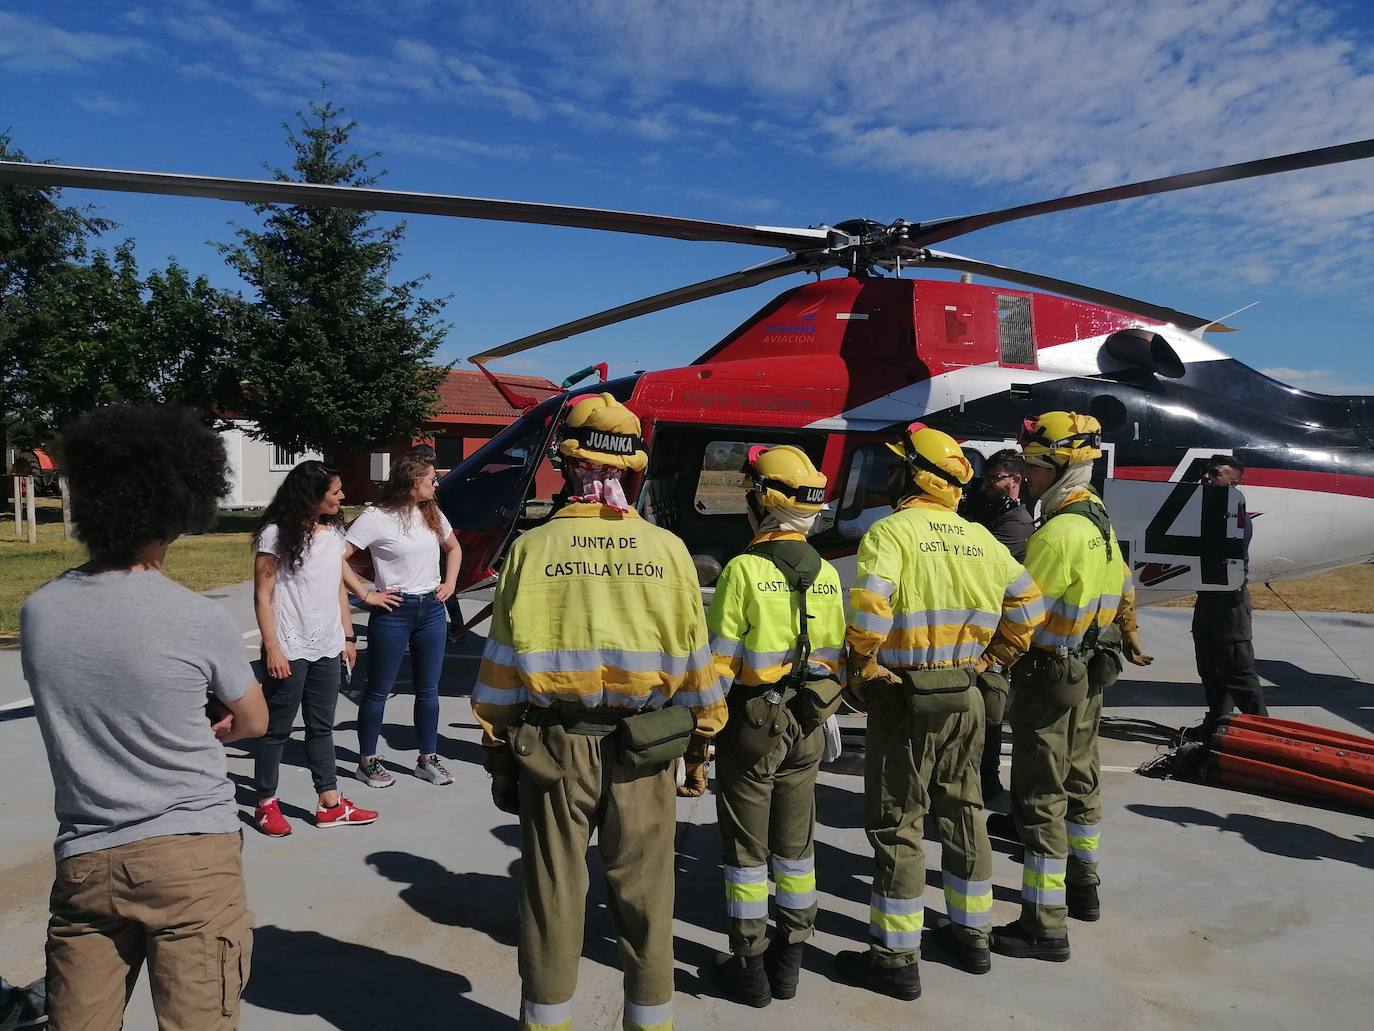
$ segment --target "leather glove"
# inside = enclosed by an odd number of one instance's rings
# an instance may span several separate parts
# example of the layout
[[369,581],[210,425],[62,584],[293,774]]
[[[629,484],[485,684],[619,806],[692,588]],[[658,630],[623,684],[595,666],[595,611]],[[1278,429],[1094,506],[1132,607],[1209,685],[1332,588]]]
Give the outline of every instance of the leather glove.
[[492,778],[491,793],[494,804],[499,810],[513,815],[519,813],[519,767],[507,746],[486,747],[485,766]]
[[707,772],[709,760],[710,737],[694,732],[684,757],[685,771],[684,783],[677,788],[677,796],[691,798],[704,796],[708,785]]
[[1133,664],[1139,666],[1148,666],[1154,661],[1152,656],[1144,653],[1138,630],[1131,630],[1123,633],[1123,644],[1122,649],[1124,657]]
[[993,664],[992,660],[984,653],[976,659],[973,665],[975,674],[981,675],[987,671]]
[[707,770],[708,764],[706,760],[698,762],[687,761],[685,767],[685,779],[683,784],[676,789],[678,797],[691,798],[700,797],[706,793],[708,781],[707,776]]

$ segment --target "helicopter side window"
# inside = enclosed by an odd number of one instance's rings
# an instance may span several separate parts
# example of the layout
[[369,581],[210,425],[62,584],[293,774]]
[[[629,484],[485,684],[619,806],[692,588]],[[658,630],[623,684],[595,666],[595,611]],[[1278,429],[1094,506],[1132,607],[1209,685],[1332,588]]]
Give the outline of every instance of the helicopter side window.
[[747,510],[744,494],[741,488],[743,468],[751,443],[735,441],[712,441],[706,445],[694,499],[694,509],[703,515],[743,515]]
[[[835,528],[842,539],[855,540],[877,520],[891,511],[888,489],[888,480],[891,468],[898,460],[883,442],[861,444],[852,452]],[[981,476],[985,456],[975,448],[965,447],[964,452],[973,469],[973,477]]]

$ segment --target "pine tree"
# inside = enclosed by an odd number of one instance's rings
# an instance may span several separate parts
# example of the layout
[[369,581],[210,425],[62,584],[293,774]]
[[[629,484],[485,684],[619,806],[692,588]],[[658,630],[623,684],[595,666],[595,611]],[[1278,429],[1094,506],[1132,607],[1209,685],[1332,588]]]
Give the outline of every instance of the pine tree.
[[[390,283],[406,224],[384,229],[374,224],[374,212],[303,206],[257,207],[265,219],[262,231],[237,228],[238,244],[221,245],[222,254],[256,294],[242,337],[238,369],[242,381],[239,397],[223,399],[258,424],[258,435],[287,450],[360,449],[401,439],[418,431],[437,405],[437,389],[447,369],[430,364],[447,328],[440,320],[443,301],[423,297],[417,292],[427,277]],[[346,149],[357,122],[343,120],[344,111],[326,100],[298,113],[299,127],[283,126],[295,158],[290,172],[271,168],[277,180],[364,186],[376,183],[365,158]]]

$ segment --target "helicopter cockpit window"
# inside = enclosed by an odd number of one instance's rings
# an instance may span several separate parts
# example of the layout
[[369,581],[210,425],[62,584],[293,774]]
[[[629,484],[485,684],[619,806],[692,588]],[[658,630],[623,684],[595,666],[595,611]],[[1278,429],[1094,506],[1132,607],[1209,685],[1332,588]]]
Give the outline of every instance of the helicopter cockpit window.
[[742,471],[751,443],[736,441],[711,441],[705,448],[694,500],[694,509],[703,515],[741,515],[747,511],[744,494],[741,488]]
[[511,523],[520,513],[535,474],[535,467],[544,460],[552,421],[561,407],[562,399],[555,396],[523,416],[489,442],[458,469],[443,478],[439,488],[439,502],[456,530],[486,530]]
[[997,298],[998,306],[998,326],[1000,363],[1005,366],[1036,367],[1037,359],[1031,319],[1030,297],[998,294]]

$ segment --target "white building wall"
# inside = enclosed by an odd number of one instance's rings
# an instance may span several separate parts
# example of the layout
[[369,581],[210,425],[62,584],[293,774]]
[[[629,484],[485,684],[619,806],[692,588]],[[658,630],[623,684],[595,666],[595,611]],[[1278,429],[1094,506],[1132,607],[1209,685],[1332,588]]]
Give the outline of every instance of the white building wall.
[[220,431],[228,452],[233,486],[221,507],[263,507],[269,503],[276,490],[294,465],[309,459],[322,460],[322,454],[311,451],[283,456],[271,443],[251,437],[250,432],[256,425],[248,421],[236,421],[232,429]]

